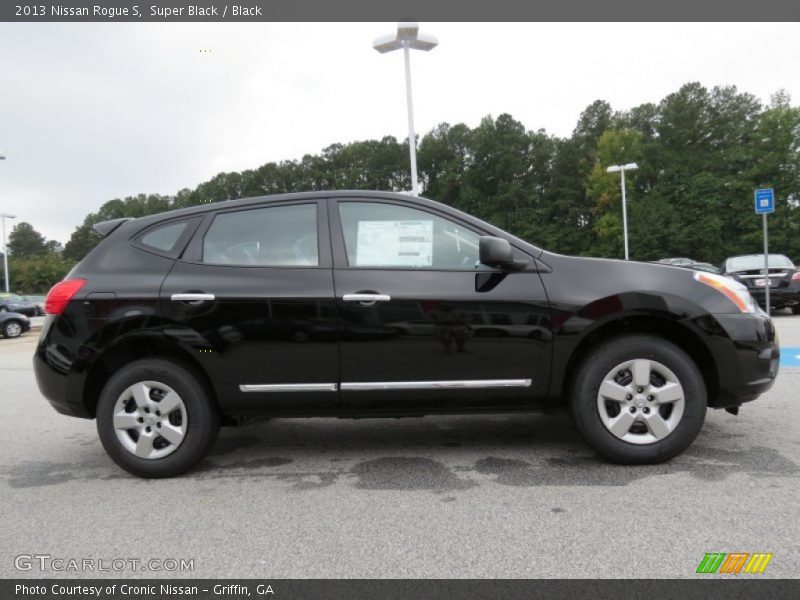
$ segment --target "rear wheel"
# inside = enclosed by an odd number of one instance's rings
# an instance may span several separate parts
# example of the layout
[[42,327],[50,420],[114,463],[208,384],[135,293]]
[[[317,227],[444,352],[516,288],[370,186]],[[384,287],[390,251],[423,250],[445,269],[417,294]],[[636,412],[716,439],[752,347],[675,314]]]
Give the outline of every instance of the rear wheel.
[[103,389],[98,404],[96,417],[99,436],[109,456],[122,468],[138,476],[156,478],[175,476],[187,471],[204,457],[215,442],[220,427],[220,415],[205,387],[192,372],[175,363],[158,359],[148,359],[135,362],[124,368],[111,378]]
[[22,324],[18,321],[14,320],[9,320],[4,323],[3,328],[3,334],[5,338],[15,338],[20,336],[23,332],[23,328]]
[[651,336],[631,335],[613,339],[596,348],[579,367],[570,399],[571,411],[577,427],[587,443],[606,459],[623,464],[650,464],[669,460],[687,448],[698,434],[704,421],[706,409],[706,392],[704,382],[696,365],[686,353],[671,342]]

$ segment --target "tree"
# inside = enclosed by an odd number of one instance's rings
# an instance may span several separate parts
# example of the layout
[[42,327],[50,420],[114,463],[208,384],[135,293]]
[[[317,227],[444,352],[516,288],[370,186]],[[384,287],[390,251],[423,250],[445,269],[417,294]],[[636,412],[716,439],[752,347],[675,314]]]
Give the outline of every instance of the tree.
[[[597,142],[597,158],[587,181],[587,194],[594,201],[593,212],[596,219],[595,232],[597,236],[593,249],[596,253],[618,257],[623,251],[624,243],[620,178],[619,173],[607,173],[607,166],[625,164],[641,160],[643,135],[639,131],[632,129],[609,129],[601,134]],[[628,185],[633,185],[636,172],[632,171],[626,174]]]
[[46,293],[55,283],[63,279],[74,263],[65,260],[54,254],[47,254],[42,256],[12,257],[9,266],[11,289],[17,293],[24,294]]
[[167,197],[156,194],[140,194],[136,196],[127,197],[123,200],[115,199],[107,202],[95,213],[91,213],[84,219],[84,223],[76,229],[65,246],[62,254],[66,260],[79,261],[100,242],[101,237],[91,228],[97,223],[113,219],[127,217],[134,218],[162,212],[178,207],[175,203],[174,198]]
[[8,238],[8,245],[9,255],[19,257],[41,256],[48,253],[48,246],[44,237],[34,229],[32,225],[26,222],[19,222],[12,230]]
[[[531,131],[510,115],[486,116],[477,126],[442,123],[419,139],[419,175],[425,196],[471,213],[545,248],[564,253],[618,257],[622,255],[622,228],[619,175],[605,173],[608,165],[635,161],[640,167],[628,177],[628,213],[631,256],[635,259],[653,259],[679,255],[717,263],[730,254],[760,252],[760,222],[752,212],[752,194],[755,187],[774,186],[779,201],[771,224],[773,247],[800,262],[800,111],[785,92],[778,92],[766,108],[756,98],[731,86],[706,87],[694,81],[661,99],[617,113],[605,100],[594,101],[579,116],[571,136],[561,139],[541,130]],[[173,196],[145,194],[107,201],[75,230],[62,253],[66,261],[80,261],[101,239],[91,228],[97,222],[120,217],[137,217],[167,210],[251,196],[311,190],[350,189],[409,190],[408,143],[388,136],[379,139],[330,144],[319,153],[304,155],[302,159],[267,163],[253,170],[218,174],[192,189],[182,189]],[[58,252],[58,246],[42,238],[27,245],[40,251]]]
[[466,175],[471,165],[472,158],[472,130],[464,124],[460,123],[453,126],[447,123],[442,123],[422,138],[419,145],[418,160],[420,176],[425,195],[452,206],[463,209],[462,195],[467,184]]

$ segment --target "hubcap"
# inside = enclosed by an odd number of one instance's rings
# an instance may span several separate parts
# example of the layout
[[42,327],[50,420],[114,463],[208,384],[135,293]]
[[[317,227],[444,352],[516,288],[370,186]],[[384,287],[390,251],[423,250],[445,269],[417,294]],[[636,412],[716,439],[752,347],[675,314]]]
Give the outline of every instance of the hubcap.
[[643,445],[657,442],[665,438],[673,432],[682,419],[685,403],[684,391],[676,375],[664,365],[656,361],[647,359],[635,359],[617,365],[606,375],[600,386],[597,397],[597,406],[599,415],[605,427],[616,437],[630,443]]
[[185,405],[181,397],[172,389],[163,383],[152,381],[144,381],[133,384],[122,393],[115,404],[113,416],[113,423],[117,437],[124,448],[139,458],[150,459],[162,458],[174,452],[181,444],[185,436],[188,423]]
[[6,328],[6,332],[9,337],[16,337],[21,335],[21,326],[17,323],[9,323]]

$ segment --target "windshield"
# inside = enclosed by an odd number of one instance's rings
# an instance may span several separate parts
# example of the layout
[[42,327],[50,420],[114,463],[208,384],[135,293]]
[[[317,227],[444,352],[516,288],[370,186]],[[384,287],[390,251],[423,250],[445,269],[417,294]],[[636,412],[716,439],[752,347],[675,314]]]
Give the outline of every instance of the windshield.
[[20,301],[24,300],[18,295],[13,293],[0,293],[0,299],[7,300],[11,300]]
[[[763,269],[764,265],[764,255],[750,255],[731,258],[727,262],[727,271],[742,271]],[[783,255],[777,255],[771,254],[768,256],[769,262],[769,268],[786,268],[793,269],[794,266],[790,259]]]

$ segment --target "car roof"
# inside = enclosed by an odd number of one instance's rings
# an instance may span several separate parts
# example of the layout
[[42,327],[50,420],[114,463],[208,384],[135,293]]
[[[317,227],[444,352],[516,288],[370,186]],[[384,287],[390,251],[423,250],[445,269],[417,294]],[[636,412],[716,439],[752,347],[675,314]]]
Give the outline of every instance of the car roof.
[[149,220],[157,221],[162,219],[200,214],[225,208],[234,208],[267,203],[300,200],[314,200],[345,197],[352,198],[378,198],[408,201],[417,201],[422,204],[429,204],[451,211],[456,209],[429,199],[396,192],[361,190],[333,190],[329,191],[317,191],[297,192],[258,196],[228,200],[221,200],[141,217],[135,220],[142,222]]
[[358,198],[395,200],[437,210],[488,231],[493,235],[513,239],[537,257],[542,253],[542,249],[463,211],[436,201],[420,196],[415,196],[405,193],[368,190],[332,190],[330,191],[318,191],[298,192],[245,198],[212,202],[166,212],[157,213],[129,220],[121,225],[130,231],[134,228],[140,230],[165,220],[203,214],[222,209],[237,208],[264,204],[300,200],[319,200],[341,198]]

